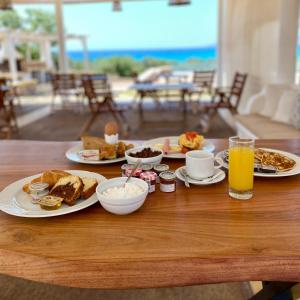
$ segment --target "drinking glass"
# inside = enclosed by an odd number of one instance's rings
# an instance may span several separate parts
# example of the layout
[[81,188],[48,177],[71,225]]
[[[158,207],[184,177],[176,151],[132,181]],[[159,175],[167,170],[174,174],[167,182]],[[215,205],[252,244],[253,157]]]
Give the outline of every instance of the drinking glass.
[[229,195],[233,198],[243,200],[250,199],[253,195],[254,168],[254,139],[242,139],[238,137],[230,137],[229,141]]

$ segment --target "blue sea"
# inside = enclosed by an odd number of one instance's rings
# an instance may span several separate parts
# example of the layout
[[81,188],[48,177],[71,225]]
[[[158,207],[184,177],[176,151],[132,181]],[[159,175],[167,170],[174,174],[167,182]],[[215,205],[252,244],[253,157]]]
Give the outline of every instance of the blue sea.
[[[139,61],[145,58],[152,58],[162,60],[172,61],[179,62],[183,62],[191,59],[208,60],[212,59],[216,59],[217,55],[216,47],[212,46],[211,47],[199,48],[183,48],[161,49],[144,49],[136,50],[132,49],[108,50],[89,50],[89,59],[92,60],[108,58],[118,56],[129,56]],[[83,51],[68,51],[68,55],[72,60],[79,61],[83,60]]]

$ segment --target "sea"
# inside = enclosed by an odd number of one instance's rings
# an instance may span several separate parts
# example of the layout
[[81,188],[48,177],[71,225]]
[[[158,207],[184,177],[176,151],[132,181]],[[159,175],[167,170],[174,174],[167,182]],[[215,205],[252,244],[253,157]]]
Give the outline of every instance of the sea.
[[[91,61],[99,59],[104,59],[119,56],[124,57],[128,56],[138,61],[140,61],[146,58],[151,58],[159,60],[179,62],[183,62],[194,59],[203,60],[212,60],[216,59],[217,55],[217,50],[215,46],[209,46],[211,47],[193,48],[181,48],[159,49],[124,49],[102,50],[89,50],[88,54]],[[67,53],[70,58],[75,61],[83,61],[83,51],[68,51]]]

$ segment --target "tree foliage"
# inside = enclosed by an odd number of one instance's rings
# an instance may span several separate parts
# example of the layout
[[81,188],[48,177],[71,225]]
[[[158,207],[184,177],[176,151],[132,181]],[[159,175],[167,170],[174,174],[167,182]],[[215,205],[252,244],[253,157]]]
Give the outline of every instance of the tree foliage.
[[0,27],[2,28],[15,29],[19,29],[23,28],[24,24],[24,21],[20,15],[14,10],[7,10],[5,11],[0,11]]

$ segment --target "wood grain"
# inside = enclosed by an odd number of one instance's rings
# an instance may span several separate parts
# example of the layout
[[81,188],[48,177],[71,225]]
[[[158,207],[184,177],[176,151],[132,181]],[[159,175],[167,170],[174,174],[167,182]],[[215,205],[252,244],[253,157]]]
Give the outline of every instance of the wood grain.
[[[178,182],[177,193],[165,194],[158,191],[150,195],[142,208],[136,213],[126,216],[115,216],[103,210],[99,204],[73,214],[48,219],[32,219],[13,217],[0,212],[0,273],[48,283],[87,288],[136,288],[174,286],[248,280],[289,281],[300,281],[300,176],[279,179],[255,178],[255,197],[249,201],[232,200],[227,193],[227,181],[211,186],[186,189],[182,183]],[[63,142],[3,141],[0,145],[0,190],[16,180],[50,169],[81,169],[100,173],[109,178],[120,175],[120,164],[99,166],[76,164],[67,160],[63,153],[75,143]],[[266,140],[257,142],[261,146],[280,149],[296,153],[300,152],[300,140]],[[218,150],[227,148],[227,140],[212,140]],[[174,170],[185,162],[165,160]]]

